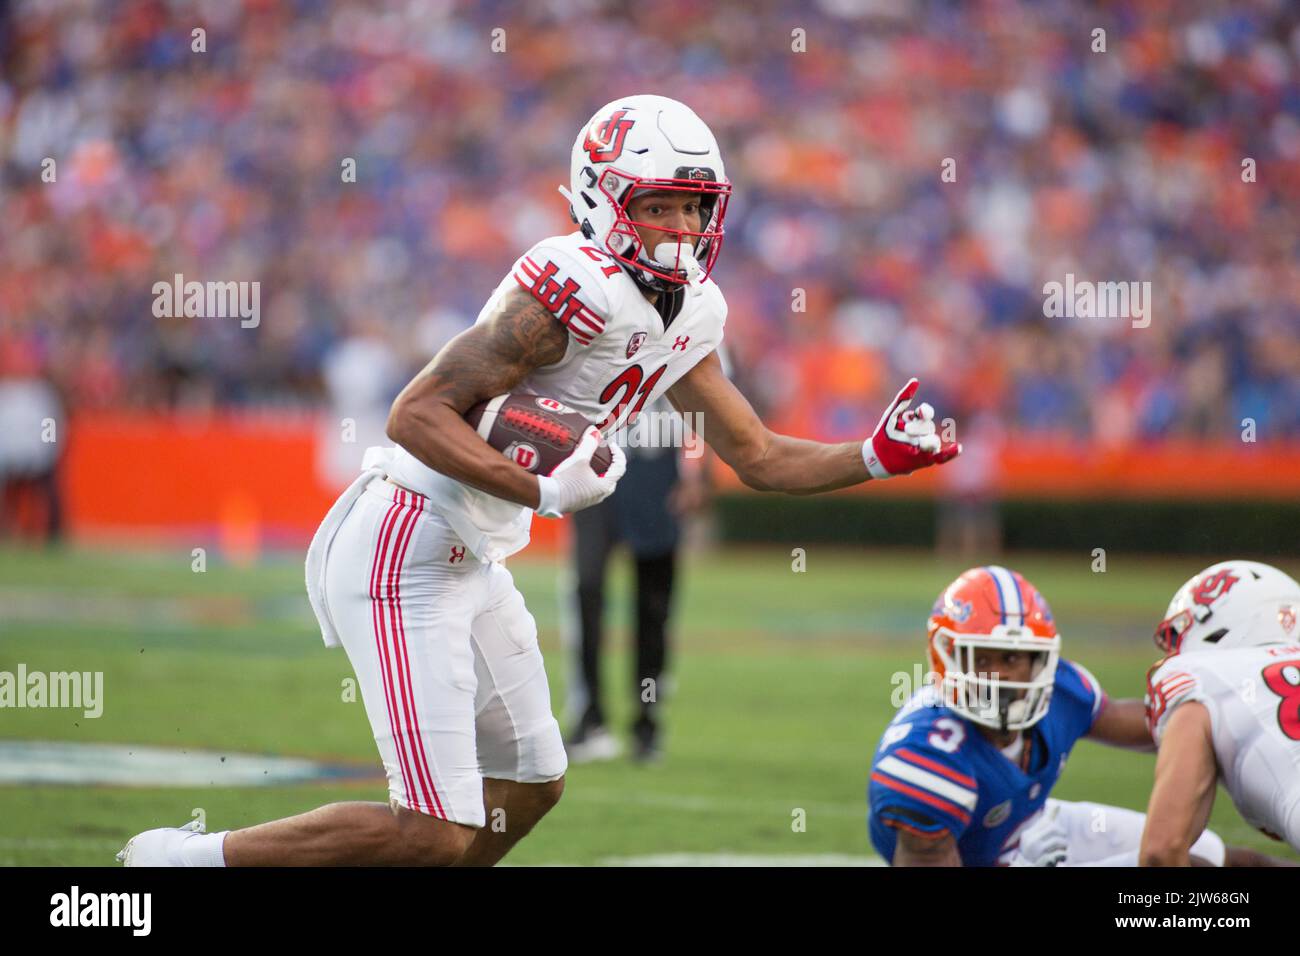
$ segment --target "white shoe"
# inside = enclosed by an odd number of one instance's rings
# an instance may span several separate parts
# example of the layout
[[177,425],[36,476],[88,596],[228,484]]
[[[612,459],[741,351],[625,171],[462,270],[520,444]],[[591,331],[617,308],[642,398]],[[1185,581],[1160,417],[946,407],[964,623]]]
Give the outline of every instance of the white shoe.
[[586,731],[579,740],[570,743],[566,746],[569,762],[576,764],[587,763],[617,759],[622,753],[622,744],[602,726]]
[[115,856],[125,867],[167,867],[184,865],[178,862],[180,845],[192,834],[205,832],[204,824],[195,818],[180,828],[158,828],[145,831],[130,839],[122,850]]

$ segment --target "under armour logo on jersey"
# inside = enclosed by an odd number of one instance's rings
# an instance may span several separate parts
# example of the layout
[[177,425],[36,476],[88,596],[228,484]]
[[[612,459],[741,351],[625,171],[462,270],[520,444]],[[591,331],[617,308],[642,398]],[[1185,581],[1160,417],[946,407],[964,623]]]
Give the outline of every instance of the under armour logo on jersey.
[[690,340],[690,336],[679,336],[673,341],[672,350],[680,350],[685,351],[687,344]]
[[450,550],[449,563],[455,563],[463,561],[466,551],[465,546],[451,546]]

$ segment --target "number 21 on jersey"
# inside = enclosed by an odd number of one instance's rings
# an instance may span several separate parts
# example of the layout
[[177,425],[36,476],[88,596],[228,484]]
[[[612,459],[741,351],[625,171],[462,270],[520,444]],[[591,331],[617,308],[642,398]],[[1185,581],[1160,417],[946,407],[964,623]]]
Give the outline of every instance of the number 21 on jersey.
[[611,401],[618,395],[618,400],[610,412],[596,427],[603,432],[607,426],[619,421],[625,408],[635,395],[636,403],[627,417],[628,422],[635,420],[655,386],[667,368],[667,364],[660,367],[647,378],[641,366],[637,364],[627,368],[605,387],[598,398],[601,404]]

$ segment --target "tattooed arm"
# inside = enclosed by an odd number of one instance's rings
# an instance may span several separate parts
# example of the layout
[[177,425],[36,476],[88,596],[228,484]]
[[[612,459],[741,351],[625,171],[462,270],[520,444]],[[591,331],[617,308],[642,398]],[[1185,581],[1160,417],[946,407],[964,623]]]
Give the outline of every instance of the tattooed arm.
[[535,509],[539,503],[538,479],[487,445],[462,417],[476,403],[511,391],[534,369],[560,361],[566,352],[569,335],[553,315],[520,287],[504,294],[491,318],[466,330],[451,340],[396,398],[387,421],[387,436],[429,467],[497,497]]

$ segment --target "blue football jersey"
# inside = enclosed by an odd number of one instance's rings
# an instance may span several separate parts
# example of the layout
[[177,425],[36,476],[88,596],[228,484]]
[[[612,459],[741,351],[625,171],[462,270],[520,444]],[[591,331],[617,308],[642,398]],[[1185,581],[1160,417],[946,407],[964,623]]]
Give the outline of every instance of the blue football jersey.
[[1077,663],[1060,660],[1047,715],[1025,733],[1032,748],[1027,770],[1008,758],[971,723],[943,705],[936,688],[927,685],[902,706],[883,735],[873,760],[868,788],[870,838],[878,853],[892,863],[899,828],[930,836],[947,830],[955,839],[964,866],[990,866],[1008,862],[1018,844],[1021,828],[1044,804],[1061,773],[1075,741],[1088,733],[1105,703],[1105,693],[1092,675]]

